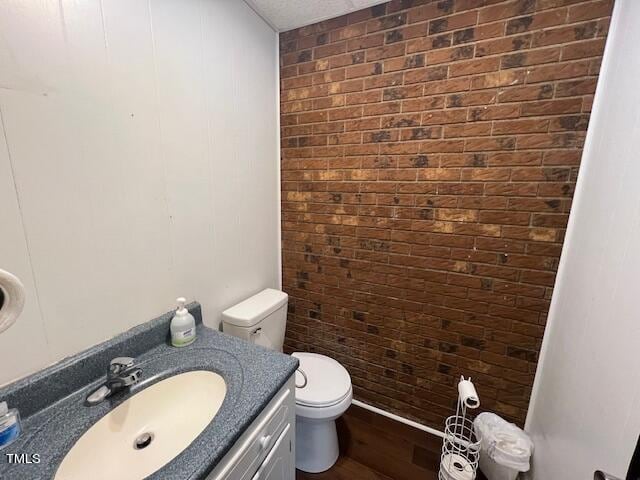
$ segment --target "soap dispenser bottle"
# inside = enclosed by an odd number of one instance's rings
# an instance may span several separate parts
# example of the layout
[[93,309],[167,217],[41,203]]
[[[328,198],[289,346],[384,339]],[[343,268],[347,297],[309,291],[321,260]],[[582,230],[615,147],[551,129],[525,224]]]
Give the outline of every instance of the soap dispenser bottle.
[[0,402],[0,450],[14,442],[17,439],[21,432],[21,428],[20,417],[17,409],[9,409],[6,402]]
[[174,347],[183,347],[189,345],[195,341],[196,337],[196,327],[194,318],[185,307],[186,300],[183,296],[177,299],[178,307],[175,314],[170,323],[171,342]]

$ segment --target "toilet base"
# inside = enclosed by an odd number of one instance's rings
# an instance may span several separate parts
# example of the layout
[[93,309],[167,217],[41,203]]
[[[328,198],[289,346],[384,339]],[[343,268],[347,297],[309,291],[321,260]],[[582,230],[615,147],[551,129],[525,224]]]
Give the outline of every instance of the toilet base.
[[338,439],[335,420],[324,420],[310,419],[298,416],[296,419],[296,468],[304,472],[311,473],[318,473],[326,471],[336,463],[339,455]]

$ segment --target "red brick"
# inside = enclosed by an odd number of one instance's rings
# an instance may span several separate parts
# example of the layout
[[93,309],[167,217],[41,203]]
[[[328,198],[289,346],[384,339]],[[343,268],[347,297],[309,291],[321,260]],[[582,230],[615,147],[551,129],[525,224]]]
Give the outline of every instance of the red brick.
[[562,44],[570,42],[590,39],[595,37],[597,30],[597,22],[587,22],[582,24],[565,26],[538,31],[533,34],[532,46],[537,47],[555,44]]
[[492,22],[501,19],[519,16],[534,12],[535,3],[527,0],[511,0],[513,1],[504,2],[481,9],[479,13],[479,23]]
[[439,428],[451,405],[450,385],[462,374],[478,376],[485,388],[485,406],[523,423],[574,189],[613,0],[393,0],[387,3],[281,34],[281,116],[283,287],[291,296],[285,351],[312,350],[335,357],[350,370],[356,397]]
[[569,8],[568,19],[569,22],[575,22],[595,18],[604,17],[608,17],[611,13],[613,6],[613,0],[598,0],[591,2],[584,2],[578,5],[573,6]]
[[550,121],[547,119],[528,119],[526,120],[510,120],[494,122],[493,127],[493,134],[499,135],[523,133],[536,133],[548,131]]
[[489,72],[498,70],[500,61],[498,57],[489,57],[491,58],[473,60],[452,64],[449,68],[449,73],[451,77],[454,77]]
[[604,46],[605,42],[603,38],[599,38],[593,40],[574,43],[574,44],[564,46],[562,49],[562,60],[572,60],[584,58],[601,56],[604,51]]
[[468,11],[457,14],[435,19],[429,21],[428,31],[429,35],[439,34],[451,30],[455,30],[474,25],[477,23],[478,15],[477,11]]
[[526,77],[527,83],[544,82],[584,76],[589,75],[589,63],[586,61],[578,61],[580,62],[564,63],[557,65],[540,66],[529,69]]
[[582,104],[581,99],[564,99],[562,100],[550,100],[526,103],[522,107],[522,116],[527,116],[552,115],[581,112]]

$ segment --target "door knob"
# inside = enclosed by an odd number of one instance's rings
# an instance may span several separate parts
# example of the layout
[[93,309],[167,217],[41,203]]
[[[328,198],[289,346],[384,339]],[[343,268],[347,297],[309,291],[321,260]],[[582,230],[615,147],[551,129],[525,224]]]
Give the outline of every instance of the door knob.
[[266,449],[269,444],[272,437],[271,435],[266,435],[262,437],[260,441],[260,446],[262,450]]

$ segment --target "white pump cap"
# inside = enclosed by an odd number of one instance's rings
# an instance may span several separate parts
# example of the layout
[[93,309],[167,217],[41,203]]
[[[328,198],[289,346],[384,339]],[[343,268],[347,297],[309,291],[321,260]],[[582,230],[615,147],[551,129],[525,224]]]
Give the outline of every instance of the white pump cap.
[[180,315],[185,315],[183,314],[188,313],[187,309],[185,308],[186,302],[186,298],[184,297],[180,297],[176,299],[177,305],[176,313]]
[[8,413],[8,407],[7,402],[0,402],[0,417]]

